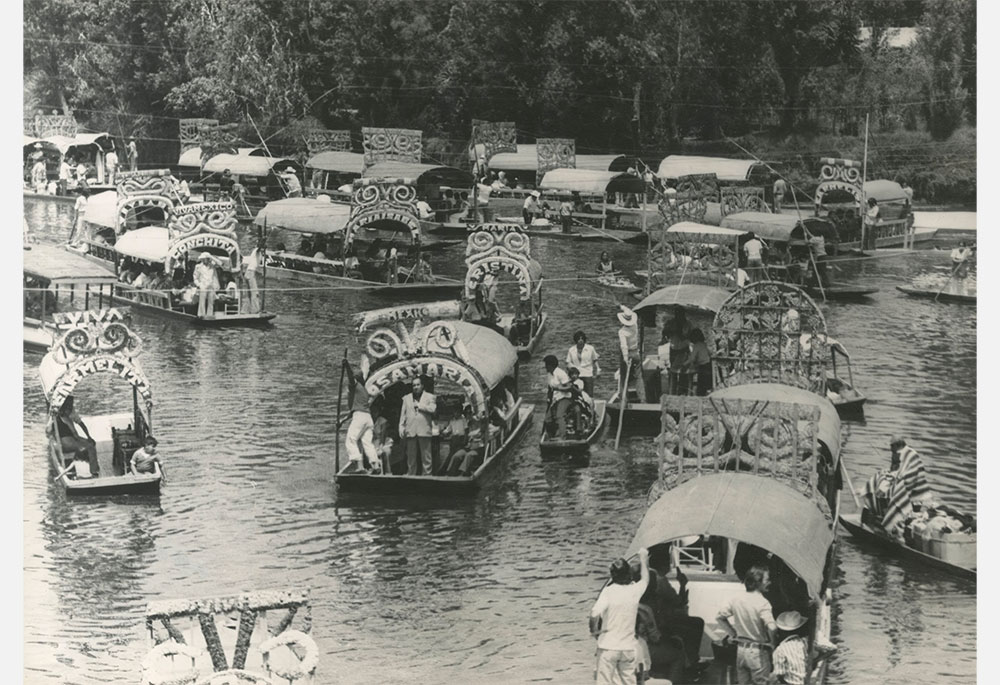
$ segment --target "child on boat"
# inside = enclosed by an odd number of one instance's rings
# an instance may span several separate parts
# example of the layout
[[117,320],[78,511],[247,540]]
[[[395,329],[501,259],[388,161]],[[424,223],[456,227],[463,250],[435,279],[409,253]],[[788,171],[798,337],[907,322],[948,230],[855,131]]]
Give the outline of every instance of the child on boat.
[[162,465],[156,451],[158,443],[157,439],[149,434],[144,441],[144,446],[136,450],[133,454],[130,461],[130,469],[133,474],[138,475],[155,473],[158,469],[162,471]]
[[590,395],[585,392],[584,383],[580,375],[580,371],[575,367],[568,367],[568,373],[571,382],[579,391],[579,395],[589,409],[593,410],[593,401]]

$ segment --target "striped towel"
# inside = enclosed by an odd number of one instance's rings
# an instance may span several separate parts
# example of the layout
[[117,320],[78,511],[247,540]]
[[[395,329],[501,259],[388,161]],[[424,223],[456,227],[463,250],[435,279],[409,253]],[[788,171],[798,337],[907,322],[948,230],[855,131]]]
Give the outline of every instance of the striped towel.
[[905,445],[900,452],[900,466],[895,475],[895,479],[890,489],[888,506],[883,516],[882,524],[886,531],[890,531],[898,524],[904,521],[912,512],[912,502],[925,498],[931,494],[930,488],[922,461],[916,451]]

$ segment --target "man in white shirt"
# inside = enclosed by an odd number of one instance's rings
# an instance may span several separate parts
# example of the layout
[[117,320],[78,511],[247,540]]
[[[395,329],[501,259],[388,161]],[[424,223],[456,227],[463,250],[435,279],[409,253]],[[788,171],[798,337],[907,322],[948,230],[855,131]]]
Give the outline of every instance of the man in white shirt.
[[69,182],[73,174],[72,168],[64,157],[60,164],[58,186],[59,195],[66,195]]
[[259,283],[258,282],[257,271],[261,261],[259,250],[255,247],[251,252],[243,257],[243,261],[244,275],[247,283],[249,294],[249,305],[250,313],[260,313]]
[[730,639],[735,639],[737,643],[737,675],[739,685],[764,685],[768,683],[772,668],[771,652],[775,639],[777,628],[770,603],[762,593],[768,591],[770,583],[769,570],[760,566],[754,566],[748,570],[744,578],[745,593],[730,600],[717,615],[718,625]]
[[424,391],[421,377],[415,377],[412,382],[412,393],[403,397],[402,407],[399,422],[399,436],[404,442],[408,468],[407,475],[422,475],[429,476],[434,475],[432,447],[433,426],[432,421],[437,408],[436,398],[432,393]]
[[571,399],[576,391],[567,373],[558,366],[558,359],[553,355],[547,355],[543,361],[547,375],[547,384],[549,391],[549,407],[553,409],[552,419],[555,424],[555,433],[553,437],[563,437],[566,432],[566,416],[570,403],[558,401],[565,399]]
[[775,213],[780,213],[783,200],[787,190],[786,183],[783,178],[778,177],[773,184],[773,207]]
[[117,168],[119,163],[118,157],[116,152],[113,147],[105,157],[105,163],[107,171],[107,184],[114,185],[117,172]]
[[540,217],[542,213],[540,203],[541,193],[534,189],[526,198],[523,205],[523,218],[525,225],[530,226],[535,218]]
[[637,641],[635,635],[636,620],[639,602],[647,587],[649,579],[648,550],[644,547],[638,551],[640,563],[640,580],[633,583],[631,565],[624,559],[617,559],[610,567],[611,582],[605,586],[591,610],[589,622],[591,635],[598,639],[596,681],[600,685],[630,685],[636,682],[636,657]]
[[434,212],[431,206],[425,200],[421,199],[416,204],[419,220],[428,221],[432,220],[434,216]]
[[763,270],[763,253],[764,244],[757,238],[753,232],[750,232],[747,242],[744,244],[743,249],[746,259],[747,270],[753,281],[762,280]]
[[131,138],[127,144],[126,153],[129,163],[130,171],[138,171],[138,152],[136,143],[134,138]]
[[84,217],[85,217],[88,200],[86,189],[80,189],[74,205],[74,225],[68,242],[73,245],[75,241],[80,241],[86,238]]
[[579,371],[584,391],[592,397],[594,393],[594,379],[598,370],[597,362],[600,357],[595,348],[586,342],[586,334],[582,331],[576,331],[574,335],[574,345],[567,350],[566,362],[569,367],[576,367]]
[[284,181],[286,188],[286,193],[287,197],[293,198],[302,196],[302,189],[301,184],[295,172],[294,168],[288,166],[281,175],[281,179]]

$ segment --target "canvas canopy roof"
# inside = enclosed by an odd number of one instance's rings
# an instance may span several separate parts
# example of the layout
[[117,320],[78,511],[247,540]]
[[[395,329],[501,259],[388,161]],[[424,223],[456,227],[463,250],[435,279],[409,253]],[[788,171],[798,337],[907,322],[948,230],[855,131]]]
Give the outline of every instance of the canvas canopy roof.
[[879,202],[888,202],[905,200],[906,196],[901,185],[893,181],[882,179],[867,181],[864,185],[864,190],[866,197],[873,197]]
[[96,145],[106,150],[111,149],[112,143],[110,135],[104,131],[100,133],[81,133],[73,137],[58,135],[49,137],[43,140],[54,145],[59,149],[60,153],[65,154],[70,148],[92,145]]
[[363,178],[396,178],[415,179],[418,185],[445,185],[455,187],[468,187],[472,185],[473,178],[471,173],[452,167],[396,161],[386,161],[377,163],[364,170]]
[[672,225],[667,229],[667,233],[692,234],[698,234],[708,236],[716,236],[731,239],[746,235],[746,232],[741,230],[692,222],[683,221]]
[[163,262],[167,254],[169,243],[169,235],[167,227],[157,226],[149,226],[128,231],[119,237],[115,245],[115,251],[122,255],[150,262]]
[[199,147],[194,147],[182,152],[178,161],[178,166],[201,168],[201,159],[202,149]]
[[115,275],[104,267],[79,255],[58,247],[46,244],[34,244],[31,250],[23,250],[24,262],[24,274],[54,283],[88,283],[115,282]]
[[827,553],[834,539],[833,533],[820,510],[812,501],[797,491],[773,479],[738,473],[720,473],[693,478],[666,492],[649,507],[630,544],[626,556],[633,557],[640,549],[695,535],[711,535],[724,537],[755,545],[775,554],[804,581],[812,598],[818,598],[822,588]]
[[633,310],[637,312],[654,308],[678,305],[684,308],[713,313],[717,313],[731,293],[725,289],[713,286],[693,284],[668,285],[655,291],[641,301]]
[[827,220],[814,217],[800,217],[792,213],[775,214],[763,212],[740,212],[725,216],[721,222],[722,227],[753,233],[758,237],[779,242],[787,242],[792,239],[804,239],[803,225],[810,233],[834,240],[838,238],[835,226]]
[[[518,152],[506,152],[497,154],[490,161],[489,166],[492,170],[501,171],[524,170],[537,171],[538,165],[537,144],[518,144]],[[576,154],[576,168],[595,171],[625,171],[630,164],[628,159],[625,155],[617,154]],[[476,159],[484,155],[484,147],[481,143],[476,148]]]
[[644,192],[644,182],[640,177],[628,174],[606,171],[595,171],[583,169],[554,169],[545,173],[538,187],[544,190],[573,191],[582,193],[601,194],[609,192]]
[[299,198],[287,198],[269,203],[257,214],[254,223],[259,226],[276,227],[303,233],[329,234],[343,231],[350,216],[350,206],[331,202],[327,199]]
[[840,437],[841,425],[840,418],[834,405],[826,398],[804,389],[777,383],[749,383],[718,389],[710,394],[710,398],[756,400],[794,403],[817,407],[821,410],[818,428],[818,438],[826,447],[835,462],[839,460],[841,445]]
[[660,162],[657,174],[660,178],[668,179],[695,174],[716,174],[719,181],[748,181],[754,166],[764,167],[754,160],[746,160],[703,156],[669,155]]
[[324,151],[313,156],[307,161],[306,167],[340,173],[362,174],[364,165],[364,154],[346,151]]
[[459,339],[464,343],[468,354],[468,364],[478,371],[490,389],[494,388],[507,376],[511,374],[517,361],[517,351],[505,337],[490,329],[471,323],[460,321],[453,321]]
[[116,229],[118,220],[117,191],[106,191],[92,195],[88,198],[86,207],[84,211],[84,221],[99,226]]
[[272,169],[279,173],[289,166],[298,171],[302,168],[299,163],[287,158],[277,158],[252,154],[220,154],[213,157],[206,162],[204,168],[205,172],[220,173],[228,169],[235,175],[248,176],[267,176]]

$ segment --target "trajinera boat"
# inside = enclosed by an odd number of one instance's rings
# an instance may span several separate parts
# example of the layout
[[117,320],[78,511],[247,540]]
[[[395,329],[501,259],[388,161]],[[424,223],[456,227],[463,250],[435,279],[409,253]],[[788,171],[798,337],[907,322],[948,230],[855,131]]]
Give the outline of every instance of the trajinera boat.
[[160,600],[147,604],[144,623],[152,645],[141,663],[142,683],[187,683],[205,685],[212,683],[251,683],[255,685],[312,685],[320,657],[320,651],[311,634],[313,619],[308,590],[280,589],[209,598]]
[[[363,386],[369,395],[375,448],[379,455],[372,471],[365,470],[363,461],[349,461],[341,469],[339,441],[337,447],[336,482],[341,492],[471,495],[478,491],[511,450],[530,423],[534,406],[522,402],[517,389],[517,351],[503,336],[488,328],[461,321],[437,319],[439,303],[388,308],[362,313],[356,319],[358,335],[367,334],[364,357],[351,371],[356,374],[368,367]],[[418,438],[422,449],[430,449],[433,457],[407,459],[399,429],[412,382],[420,378],[425,394],[431,394],[435,408],[424,419],[431,435]],[[422,463],[431,463],[431,473],[423,473]],[[406,320],[415,322],[408,330]],[[344,394],[343,377],[339,395]],[[347,387],[354,384],[348,376]]]
[[58,334],[53,317],[55,313],[94,308],[102,309],[111,302],[116,280],[115,275],[105,267],[55,246],[42,244],[32,244],[24,253],[24,350],[47,352]]
[[[156,464],[152,473],[132,473],[128,461],[151,432],[152,395],[149,381],[136,359],[142,348],[141,340],[129,329],[120,309],[109,309],[55,314],[59,337],[42,360],[39,369],[41,384],[48,406],[47,432],[50,464],[56,479],[70,495],[159,494],[162,473]],[[71,455],[64,450],[63,435],[80,430],[74,420],[74,391],[81,380],[98,373],[112,374],[123,379],[132,386],[131,412],[80,416],[87,435],[94,443],[88,448],[80,444],[80,449]]]
[[[572,457],[586,452],[589,446],[599,438],[606,425],[606,400],[593,400],[589,403],[581,398],[564,398],[556,401],[572,404],[572,408],[567,413],[574,418],[567,426],[565,435],[559,436],[555,434],[555,424],[546,421],[540,436],[540,450],[542,455],[564,455]],[[545,416],[551,416],[554,409],[551,405]]]
[[[661,584],[668,583],[681,595],[680,613],[656,619],[664,640],[648,644],[654,676],[667,677],[673,682],[729,683],[736,645],[724,642],[718,618],[730,601],[745,594],[744,580],[752,567],[764,567],[772,581],[763,591],[775,615],[795,610],[804,618],[803,635],[807,635],[806,682],[823,683],[831,650],[831,618],[841,480],[840,470],[841,422],[834,405],[814,389],[823,382],[822,367],[801,362],[781,365],[784,347],[779,340],[763,345],[762,336],[774,337],[773,331],[746,328],[715,330],[717,368],[728,369],[733,349],[742,351],[738,373],[717,374],[716,386],[708,396],[665,395],[661,402],[658,478],[649,493],[649,506],[624,555],[631,561],[643,547],[650,551],[651,582],[641,601],[656,611]],[[780,319],[797,302],[759,298],[756,310],[761,320]],[[676,568],[685,574],[667,579]],[[811,316],[807,302],[801,316]],[[728,311],[724,304],[717,319]],[[789,338],[798,342],[797,330]]]
[[899,462],[891,464],[896,468],[887,473],[879,471],[869,479],[862,495],[861,511],[853,514],[842,513],[839,518],[843,526],[855,537],[863,541],[877,544],[879,548],[962,577],[975,579],[977,575],[977,540],[975,519],[939,501],[931,490],[920,456],[901,439],[894,439],[894,448],[898,450]]
[[[383,295],[425,296],[458,294],[463,287],[459,280],[433,274],[427,251],[432,246],[423,238],[416,204],[418,198],[411,179],[362,178],[355,182],[350,206],[331,202],[324,198],[291,198],[270,203],[255,217],[255,223],[269,236],[270,250],[267,255],[267,263],[273,277],[333,284]],[[295,252],[283,243],[280,229],[300,234],[310,234],[311,238],[301,238]],[[387,240],[378,234],[388,232],[392,235],[404,234],[410,246],[405,250],[397,248],[394,240]],[[367,249],[361,249],[360,244],[365,239],[368,243]]]

